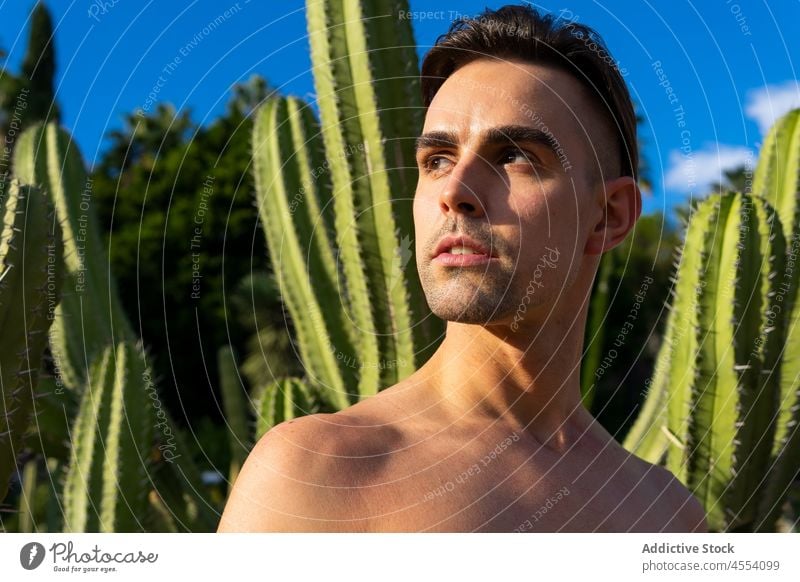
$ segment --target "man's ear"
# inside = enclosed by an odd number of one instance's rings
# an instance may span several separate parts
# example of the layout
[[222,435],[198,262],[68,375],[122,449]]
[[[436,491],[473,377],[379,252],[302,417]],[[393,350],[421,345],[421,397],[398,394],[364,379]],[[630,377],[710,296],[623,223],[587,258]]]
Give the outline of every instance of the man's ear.
[[629,176],[623,176],[603,182],[599,196],[599,201],[602,211],[602,215],[600,219],[594,226],[586,242],[585,253],[592,255],[600,255],[610,250],[622,242],[633,227],[641,214],[642,205],[640,189],[635,179]]

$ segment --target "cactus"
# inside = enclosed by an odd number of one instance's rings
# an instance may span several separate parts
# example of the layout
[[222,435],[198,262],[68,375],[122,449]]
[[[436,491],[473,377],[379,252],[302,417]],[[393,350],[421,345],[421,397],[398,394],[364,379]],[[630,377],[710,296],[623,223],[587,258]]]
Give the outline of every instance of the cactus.
[[[94,392],[119,405],[119,395],[111,395],[101,382],[101,354],[111,351],[118,365],[123,355],[130,368],[115,370],[114,390],[129,388],[121,397],[126,401],[141,403],[141,410],[129,417],[136,421],[140,414],[151,416],[152,409],[147,390],[152,394],[145,358],[122,306],[108,260],[108,254],[101,241],[91,196],[92,184],[87,175],[80,152],[68,133],[52,122],[29,127],[20,135],[14,154],[14,172],[21,180],[43,186],[53,203],[64,234],[64,260],[67,273],[65,290],[50,331],[50,346],[61,382],[82,400],[77,422],[81,419],[91,427],[92,397],[84,392]],[[64,498],[69,500],[70,511],[65,517],[65,527],[78,531],[102,529],[137,530],[143,516],[126,512],[126,500],[119,499],[114,479],[118,481],[124,495],[130,498],[130,507],[139,511],[152,490],[151,484],[141,478],[140,467],[130,463],[130,451],[135,450],[141,461],[153,454],[162,461],[152,471],[156,495],[161,495],[182,526],[211,532],[216,524],[213,507],[204,499],[199,499],[200,475],[191,457],[178,453],[167,459],[165,449],[176,444],[160,445],[161,454],[153,449],[153,437],[142,426],[134,427],[112,416],[96,436],[89,436],[88,427],[72,448],[79,447],[82,455],[79,460],[72,451],[71,473],[65,485]],[[86,443],[96,438],[101,442],[109,438],[119,439],[121,450],[108,453],[126,464],[114,470],[115,475],[104,475],[106,491],[99,490],[100,481],[81,482],[80,468],[90,467],[97,475],[102,467],[103,449],[93,449]],[[165,409],[158,409],[159,438],[165,434],[173,435],[179,451],[186,450],[175,423]],[[95,367],[93,380],[89,381],[89,364]],[[99,410],[106,416],[112,412],[107,407]],[[130,382],[123,381],[125,372],[131,374]]]
[[256,434],[256,440],[262,436],[274,426],[284,421],[308,414],[310,409],[310,389],[302,379],[296,378],[283,378],[265,386],[260,397],[255,403],[257,415]]
[[[357,0],[308,0],[307,17],[313,69],[321,121],[319,127],[307,106],[297,99],[271,98],[259,111],[254,130],[254,168],[260,213],[282,292],[293,320],[300,353],[308,374],[308,384],[333,409],[342,409],[408,376],[433,353],[443,332],[443,322],[430,316],[417,275],[412,245],[413,235],[412,201],[416,178],[413,142],[422,125],[417,63],[410,23],[398,17],[408,2],[385,1],[369,3]],[[321,154],[320,135],[325,149],[324,160]]]
[[[666,466],[703,502],[711,530],[752,531],[758,517],[757,505],[769,465],[778,401],[778,381],[774,372],[780,361],[783,321],[773,317],[772,309],[778,290],[778,276],[784,267],[785,241],[781,224],[774,209],[760,198],[734,193],[711,196],[699,204],[689,221],[674,291],[674,297],[664,343],[657,362],[656,375],[642,415],[625,444],[634,451],[646,449],[655,457],[667,449]],[[646,432],[642,424],[648,420],[663,424]]]
[[780,515],[783,501],[800,469],[800,359],[800,303],[798,296],[800,288],[800,269],[797,265],[800,243],[800,109],[795,109],[777,121],[765,140],[753,180],[753,193],[768,201],[776,209],[787,237],[786,267],[778,281],[779,289],[773,309],[777,312],[776,317],[785,322],[785,332],[782,361],[776,373],[780,388],[776,432],[769,464],[772,469],[768,475],[764,494],[760,498],[758,530],[771,531]]
[[[127,341],[103,349],[91,365],[72,433],[71,454],[64,486],[64,532],[131,532],[157,528],[163,531],[213,531],[218,519],[213,506],[201,497],[201,476],[188,453],[188,445],[181,432],[158,405],[157,413],[153,413],[151,373],[145,362],[145,354],[140,345]],[[163,442],[166,433],[171,442]]]
[[234,352],[229,346],[223,346],[218,351],[217,357],[223,404],[228,431],[231,456],[231,464],[229,474],[229,482],[234,483],[251,447],[250,438],[250,430],[247,419],[246,391],[239,375]]
[[141,530],[141,520],[146,506],[149,475],[149,459],[154,421],[151,404],[142,385],[148,375],[141,348],[129,342],[121,342],[115,347],[107,345],[92,363],[72,435],[72,450],[64,490],[65,532],[99,531],[104,532],[122,531],[129,532]]
[[795,266],[800,245],[800,108],[778,120],[766,138],[753,179],[752,197],[730,194],[704,201],[690,219],[664,342],[657,361],[654,379],[641,413],[623,446],[652,462],[659,462],[667,449],[667,465],[704,503],[712,530],[775,531],[783,505],[800,468],[800,334],[799,269]]
[[119,339],[134,339],[134,334],[122,308],[111,273],[107,254],[100,239],[95,210],[91,200],[92,184],[86,172],[80,152],[68,133],[51,122],[46,124],[36,123],[21,134],[14,152],[13,162],[15,175],[22,183],[40,185],[51,197],[63,230],[64,253],[67,275],[62,301],[56,310],[56,316],[51,331],[51,348],[64,384],[71,388],[82,386],[88,364],[101,349]]
[[[70,389],[69,401],[81,400],[64,495],[66,501],[65,518],[67,530],[101,529],[105,531],[138,529],[140,517],[152,521],[153,513],[140,513],[152,491],[145,478],[143,458],[158,458],[159,451],[153,447],[151,389],[143,354],[117,294],[106,251],[102,245],[92,200],[92,187],[79,152],[68,134],[53,123],[33,125],[20,135],[15,148],[13,164],[15,175],[27,184],[41,186],[55,205],[56,224],[62,231],[67,283],[63,300],[57,307],[50,335],[50,344],[61,383]],[[0,308],[0,372],[4,399],[10,393],[16,400],[26,394],[15,386],[33,378],[40,362],[24,367],[12,378],[12,357],[33,359],[35,328],[30,329],[28,350],[22,354],[11,342],[17,338],[17,320],[31,314],[19,306],[32,305],[37,286],[25,284],[26,295],[21,295],[18,269],[8,270],[0,259],[0,306],[12,306],[18,313]],[[180,498],[178,506],[167,511],[177,519],[187,516],[186,523],[204,523],[209,532],[217,524],[192,496],[199,490],[199,473],[189,457],[174,453],[167,459],[169,445],[159,448],[166,462],[155,466],[155,473],[166,478],[174,490],[185,488],[169,500]],[[24,431],[20,420],[20,426],[0,426],[0,481],[5,489],[6,437],[21,437]],[[174,434],[178,450],[185,451],[185,444],[167,413],[158,406],[160,436]],[[3,423],[23,418],[24,406],[13,400],[10,415],[3,415]],[[27,265],[32,265],[39,254],[28,249]],[[23,270],[26,284],[33,280],[32,269]],[[6,199],[0,194],[0,218],[5,213]],[[57,466],[57,459],[47,459],[51,473]],[[39,332],[43,348],[48,334]]]
[[[698,348],[696,359],[697,379],[691,390],[692,409],[687,433],[688,459],[674,447],[668,455],[668,465],[677,466],[671,459],[678,459],[690,469],[689,484],[708,509],[710,524],[717,529],[752,528],[758,497],[757,492],[766,469],[774,431],[773,417],[777,404],[777,378],[773,372],[779,360],[783,330],[781,319],[774,320],[771,311],[777,291],[777,274],[783,272],[785,243],[780,221],[772,208],[757,198],[738,195],[727,195],[710,205],[718,214],[708,223],[725,231],[714,234],[709,227],[702,229],[702,248],[708,253],[703,265],[705,285],[700,294]],[[686,424],[669,422],[673,434]],[[752,201],[752,212],[748,207],[747,201]]]
[[323,386],[322,397],[337,408],[346,408],[349,404],[347,385],[354,385],[354,374],[337,361],[336,350],[352,354],[355,332],[351,322],[344,317],[344,310],[336,308],[341,300],[337,284],[338,275],[333,251],[322,215],[324,207],[329,204],[330,190],[324,179],[315,181],[312,175],[323,164],[315,138],[318,134],[311,112],[297,100],[276,98],[266,102],[259,112],[254,127],[254,168],[260,217],[270,249],[282,295],[292,316],[300,352],[308,374]]
[[800,189],[800,109],[795,109],[782,117],[773,125],[764,142],[753,178],[753,193],[763,198],[775,208],[780,217],[787,235],[797,233],[789,228],[800,223],[800,205],[797,200]]
[[415,256],[402,247],[413,239],[412,204],[417,175],[413,144],[423,125],[415,44],[410,21],[397,16],[409,8],[407,1],[307,0],[306,7],[312,66],[322,129],[333,189],[337,248],[346,280],[349,316],[358,331],[357,357],[361,362],[358,389],[362,399],[410,374],[433,353],[444,328],[441,319],[430,317],[416,270]]
[[52,321],[51,313],[58,301],[63,277],[61,246],[61,231],[54,217],[54,212],[45,195],[35,188],[12,181],[3,205],[3,215],[0,219],[0,331],[0,390],[2,409],[0,416],[0,500],[5,497],[11,476],[16,472],[16,457],[35,407],[37,379],[42,354],[46,346],[47,333]]

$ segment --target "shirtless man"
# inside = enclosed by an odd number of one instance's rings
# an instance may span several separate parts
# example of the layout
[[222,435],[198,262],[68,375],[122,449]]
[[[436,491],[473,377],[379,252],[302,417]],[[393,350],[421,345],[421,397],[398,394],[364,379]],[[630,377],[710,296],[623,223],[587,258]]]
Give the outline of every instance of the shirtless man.
[[637,458],[623,449],[581,404],[579,376],[588,299],[601,255],[622,242],[641,214],[641,196],[634,176],[637,160],[634,111],[624,81],[597,39],[584,26],[545,19],[528,7],[506,7],[453,28],[427,55],[422,69],[426,114],[423,132],[417,142],[418,184],[413,205],[418,272],[432,313],[447,321],[446,337],[433,357],[410,377],[339,413],[307,416],[275,426],[255,446],[236,481],[218,531],[349,532],[545,532],[706,532],[703,507],[671,473]]

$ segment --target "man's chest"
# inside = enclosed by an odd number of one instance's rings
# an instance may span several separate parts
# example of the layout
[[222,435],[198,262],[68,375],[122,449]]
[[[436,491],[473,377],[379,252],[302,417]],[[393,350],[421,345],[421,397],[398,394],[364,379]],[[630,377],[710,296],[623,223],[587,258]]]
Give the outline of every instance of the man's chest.
[[553,455],[522,454],[509,448],[494,456],[447,454],[443,452],[410,462],[393,464],[364,491],[371,531],[443,532],[634,531],[648,528],[642,517],[656,510],[657,501],[644,493],[643,482],[633,477],[628,466],[610,455],[593,463],[577,456],[558,458]]

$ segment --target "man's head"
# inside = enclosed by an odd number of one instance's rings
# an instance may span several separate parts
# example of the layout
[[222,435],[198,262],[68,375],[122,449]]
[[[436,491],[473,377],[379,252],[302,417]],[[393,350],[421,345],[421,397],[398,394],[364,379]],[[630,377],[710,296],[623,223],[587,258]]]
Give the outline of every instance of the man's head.
[[[417,265],[431,311],[442,319],[479,324],[510,324],[513,329],[535,324],[537,308],[545,315],[556,300],[572,303],[577,314],[592,283],[600,255],[622,241],[639,216],[641,203],[634,176],[637,160],[635,116],[625,84],[596,34],[586,27],[541,16],[528,7],[508,7],[455,23],[423,60],[423,99],[427,108],[423,135],[418,139],[417,158],[420,175],[413,206],[417,235]],[[443,236],[466,235],[494,256],[485,260],[466,259],[439,254]]]
[[590,100],[594,103],[600,116],[607,125],[599,153],[606,176],[636,176],[638,156],[635,112],[625,81],[601,38],[593,29],[572,20],[563,20],[551,15],[541,15],[529,6],[506,6],[494,11],[488,10],[473,19],[459,19],[452,24],[448,33],[440,37],[423,61],[421,76],[423,102],[427,108],[444,82],[455,70],[476,59],[509,60],[538,64],[564,71],[579,81]]

